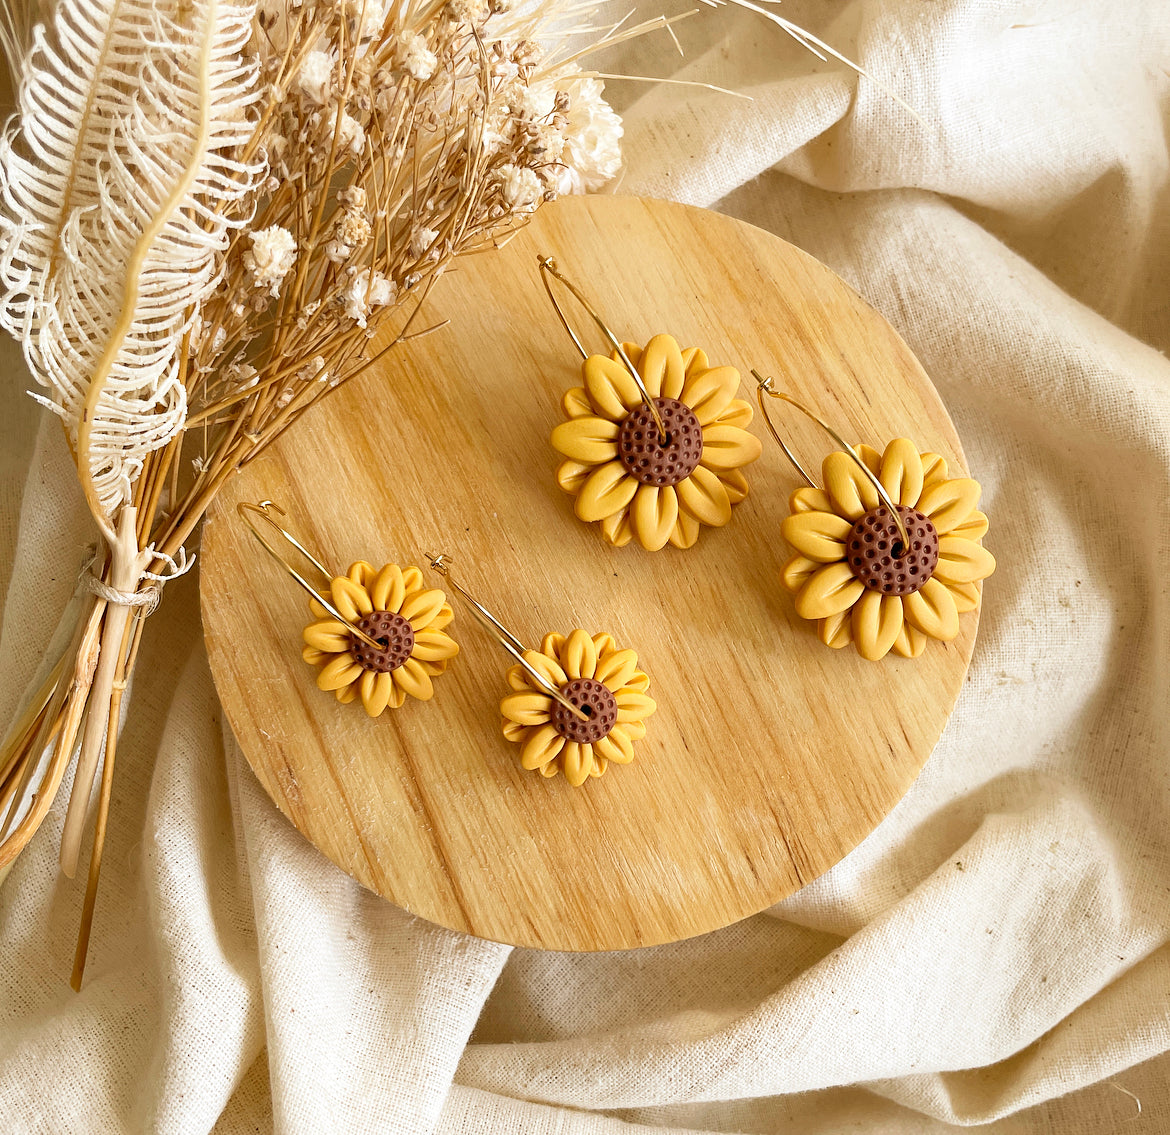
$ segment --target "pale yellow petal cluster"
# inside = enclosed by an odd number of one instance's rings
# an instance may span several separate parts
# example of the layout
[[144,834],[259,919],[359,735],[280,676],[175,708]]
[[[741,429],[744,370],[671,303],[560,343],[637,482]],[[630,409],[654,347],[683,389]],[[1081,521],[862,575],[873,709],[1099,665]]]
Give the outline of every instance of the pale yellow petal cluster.
[[562,771],[571,785],[578,786],[590,778],[604,775],[610,762],[628,765],[634,758],[633,744],[646,735],[645,718],[654,712],[656,704],[648,695],[649,677],[637,667],[637,654],[631,649],[619,649],[612,635],[603,632],[592,636],[577,628],[567,636],[553,632],[544,637],[539,651],[528,650],[523,657],[552,685],[560,690],[575,679],[587,678],[603,684],[613,695],[617,705],[617,722],[606,736],[591,744],[568,741],[551,722],[556,701],[538,687],[529,674],[517,664],[506,675],[511,691],[500,701],[504,737],[520,745],[522,766],[550,778]]
[[696,543],[702,525],[721,527],[729,522],[732,508],[749,494],[742,468],[760,457],[761,442],[746,429],[754,414],[749,403],[735,397],[741,379],[735,367],[712,367],[705,352],[695,347],[682,350],[672,336],[660,333],[642,348],[630,343],[622,348],[638,371],[651,398],[676,399],[691,408],[702,430],[703,447],[697,467],[677,485],[643,484],[629,473],[619,456],[618,439],[621,426],[629,414],[643,405],[638,387],[617,354],[589,356],[582,365],[583,386],[568,390],[561,403],[567,420],[553,430],[551,444],[565,459],[555,472],[559,487],[576,497],[575,513],[585,523],[598,523],[605,541],[620,548],[635,539],[647,550],[659,550],[668,543],[684,549]]
[[837,451],[825,458],[822,469],[824,489],[799,488],[790,496],[790,513],[781,531],[796,553],[782,568],[781,584],[795,595],[795,608],[800,617],[816,621],[819,638],[829,647],[840,648],[853,644],[863,657],[877,661],[891,651],[906,657],[919,657],[930,637],[947,642],[959,635],[959,615],[979,606],[981,581],[995,570],[995,559],[979,542],[988,530],[987,517],[977,509],[981,488],[975,480],[963,477],[948,479],[946,461],[935,453],[920,453],[912,441],[901,437],[889,443],[883,455],[868,445],[857,446],[858,454],[896,504],[918,510],[931,520],[939,537],[939,559],[930,578],[920,590],[904,595],[889,595],[867,588],[854,574],[847,560],[846,540],[855,522],[882,503],[876,490],[847,453]]
[[320,689],[334,692],[338,701],[347,704],[359,697],[368,715],[377,717],[387,708],[401,708],[407,696],[428,701],[433,695],[432,678],[444,672],[460,648],[445,631],[454,614],[442,590],[426,588],[420,569],[388,564],[379,570],[363,560],[352,564],[345,575],[331,579],[330,600],[339,613],[352,623],[377,610],[396,613],[409,622],[415,638],[411,654],[401,666],[389,672],[370,671],[360,664],[353,651],[353,639],[347,626],[334,618],[315,599],[310,601],[310,611],[318,618],[303,631],[303,660],[320,668],[316,680]]

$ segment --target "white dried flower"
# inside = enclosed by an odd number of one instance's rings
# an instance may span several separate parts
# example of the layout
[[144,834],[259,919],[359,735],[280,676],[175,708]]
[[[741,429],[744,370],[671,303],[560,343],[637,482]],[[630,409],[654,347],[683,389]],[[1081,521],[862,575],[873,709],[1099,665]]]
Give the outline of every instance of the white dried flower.
[[244,252],[242,259],[245,268],[249,273],[256,288],[268,288],[269,297],[278,298],[281,283],[296,261],[296,243],[291,233],[279,226],[274,225],[250,235],[252,247]]
[[540,82],[529,85],[518,83],[511,104],[515,113],[519,116],[528,119],[538,120],[548,117],[554,111],[557,91],[551,82]]
[[325,254],[333,263],[341,263],[350,257],[354,251],[364,246],[369,239],[372,231],[371,224],[363,211],[355,209],[346,209],[336,221],[332,237],[325,247]]
[[481,0],[448,0],[446,11],[447,17],[454,22],[468,24],[474,27],[478,27],[487,19],[489,12],[487,5]]
[[360,22],[358,29],[358,40],[364,40],[377,35],[381,30],[386,18],[385,8],[381,0],[338,0],[337,9],[345,18]]
[[306,382],[315,380],[326,381],[328,376],[324,370],[325,366],[325,361],[323,357],[318,355],[296,372],[297,379]]
[[351,184],[340,190],[337,195],[338,203],[345,208],[360,211],[365,209],[367,204],[367,192],[361,185]]
[[500,189],[505,204],[512,212],[529,212],[535,209],[543,194],[540,180],[532,169],[509,163],[499,169]]
[[431,247],[438,236],[437,230],[426,228],[419,228],[412,233],[410,248],[412,256],[418,259],[429,253],[429,259],[438,259],[438,249]]
[[391,304],[395,298],[396,290],[394,284],[380,272],[374,271],[371,278],[371,270],[367,268],[361,272],[354,274],[341,296],[346,316],[354,320],[359,327],[363,328],[367,327],[367,318],[372,308]]
[[421,82],[430,79],[434,74],[438,65],[437,56],[428,48],[426,38],[418,34],[408,33],[399,37],[398,50],[400,64],[412,77]]
[[584,78],[574,81],[568,89],[571,101],[567,112],[568,124],[557,187],[561,193],[580,193],[600,189],[617,174],[621,166],[620,140],[623,133],[621,119],[603,99],[604,84],[596,79]]
[[348,150],[356,157],[360,156],[364,150],[366,137],[364,128],[361,123],[347,112],[343,111],[338,136],[338,145],[343,150]]
[[297,77],[297,87],[311,102],[324,106],[330,97],[333,73],[333,63],[329,55],[322,51],[312,51],[307,54]]

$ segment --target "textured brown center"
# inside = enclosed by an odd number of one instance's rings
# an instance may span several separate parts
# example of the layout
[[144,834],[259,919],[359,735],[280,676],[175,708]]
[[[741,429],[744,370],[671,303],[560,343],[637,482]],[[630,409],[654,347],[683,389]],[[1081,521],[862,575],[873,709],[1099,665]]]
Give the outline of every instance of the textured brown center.
[[939,559],[939,537],[930,519],[915,509],[899,505],[899,511],[909,539],[909,547],[904,548],[895,522],[888,508],[882,505],[866,514],[855,523],[846,540],[847,560],[855,576],[869,589],[892,595],[906,595],[920,590],[931,577]]
[[587,720],[580,720],[559,703],[553,703],[552,723],[557,732],[570,741],[591,744],[607,736],[617,722],[617,704],[613,693],[602,683],[590,678],[582,678],[571,681],[561,688],[561,693],[574,705],[587,715]]
[[667,433],[664,443],[651,410],[643,404],[630,412],[621,425],[618,440],[618,455],[629,474],[644,485],[673,486],[687,478],[699,463],[703,446],[702,427],[692,410],[684,403],[676,399],[656,398],[654,402]]
[[354,625],[382,645],[377,649],[355,636],[351,636],[353,653],[358,664],[368,671],[389,672],[402,666],[411,656],[415,640],[414,632],[409,622],[399,614],[383,611],[375,611],[364,616]]

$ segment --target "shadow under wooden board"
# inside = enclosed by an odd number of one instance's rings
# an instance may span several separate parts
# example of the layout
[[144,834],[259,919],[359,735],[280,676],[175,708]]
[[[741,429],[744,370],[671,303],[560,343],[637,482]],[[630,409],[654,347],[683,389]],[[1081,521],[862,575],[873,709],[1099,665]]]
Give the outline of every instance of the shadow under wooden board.
[[[712,362],[770,374],[849,437],[877,445],[904,434],[963,468],[961,445],[933,386],[894,330],[828,269],[775,236],[718,214],[667,203],[614,197],[566,199],[546,207],[502,251],[459,260],[433,291],[426,315],[450,325],[390,352],[381,364],[321,403],[222,491],[205,528],[202,556],[203,619],[212,670],[231,727],[264,788],[293,824],[328,857],[370,889],[419,916],[451,928],[516,945],[571,950],[628,948],[677,940],[724,926],[775,903],[828,869],[864,838],[903,796],[931,752],[962,685],[976,633],[977,614],[963,615],[960,638],[946,645],[931,640],[922,658],[870,661],[822,646],[776,578],[789,551],[778,533],[797,477],[756,416],[764,456],[746,471],[752,490],[724,529],[706,529],[689,551],[607,547],[553,482],[557,456],[548,444],[564,390],[579,383],[579,359],[543,291],[536,254],[552,254],[622,338],[643,342],[661,330],[707,351]],[[419,565],[434,587],[444,582],[425,565],[424,550],[450,554],[454,577],[531,647],[548,631],[605,630],[637,651],[658,706],[634,760],[579,788],[520,769],[517,749],[501,736],[498,706],[510,660],[455,597],[452,633],[462,647],[429,703],[413,701],[374,720],[315,688],[315,670],[299,658],[307,601],[236,515],[236,503],[269,498],[286,509],[288,526],[338,574],[356,559]],[[774,401],[772,413],[808,466],[816,470],[833,443],[801,415]]]

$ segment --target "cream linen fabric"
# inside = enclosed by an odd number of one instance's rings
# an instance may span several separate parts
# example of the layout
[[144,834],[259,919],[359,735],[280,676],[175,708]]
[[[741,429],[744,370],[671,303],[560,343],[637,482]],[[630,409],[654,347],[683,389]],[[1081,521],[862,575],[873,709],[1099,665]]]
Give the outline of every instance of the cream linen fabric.
[[[903,94],[922,121],[835,63],[818,63],[754,14],[718,9],[681,24],[685,64],[663,39],[630,47],[613,66],[741,88],[753,103],[695,88],[613,87],[628,104],[624,190],[714,206],[778,233],[830,264],[897,326],[935,379],[983,483],[999,570],[989,584],[971,677],[940,745],[908,796],[868,840],[830,873],[767,913],[698,940],[630,953],[587,956],[515,951],[437,929],[364,892],[299,837],[267,800],[222,724],[201,643],[194,576],[171,585],[146,637],[118,762],[112,825],[86,985],[79,997],[66,987],[83,885],[58,879],[54,864],[66,792],[0,892],[0,1132],[438,1132],[442,1135],[609,1135],[637,1131],[933,1133],[977,1123],[997,1133],[1170,1132],[1170,785],[1167,710],[1170,532],[1170,228],[1166,140],[1170,5],[1096,0],[843,0],[783,7]],[[0,526],[6,604],[0,644],[0,715],[8,721],[90,533],[58,431],[18,394],[27,377],[7,345]]]

